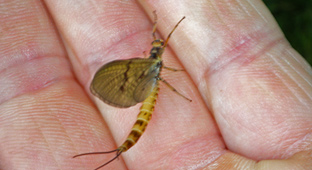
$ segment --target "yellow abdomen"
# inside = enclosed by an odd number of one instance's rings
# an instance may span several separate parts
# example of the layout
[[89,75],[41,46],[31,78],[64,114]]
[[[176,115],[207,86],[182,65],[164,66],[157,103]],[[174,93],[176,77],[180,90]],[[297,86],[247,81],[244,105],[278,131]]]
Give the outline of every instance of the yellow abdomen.
[[131,148],[139,139],[144,132],[147,126],[153,112],[156,101],[158,94],[159,90],[158,85],[158,81],[157,84],[152,92],[149,96],[149,97],[144,100],[142,105],[140,109],[140,113],[138,115],[137,120],[134,125],[132,129],[125,142],[120,146],[119,146],[117,150],[124,152]]

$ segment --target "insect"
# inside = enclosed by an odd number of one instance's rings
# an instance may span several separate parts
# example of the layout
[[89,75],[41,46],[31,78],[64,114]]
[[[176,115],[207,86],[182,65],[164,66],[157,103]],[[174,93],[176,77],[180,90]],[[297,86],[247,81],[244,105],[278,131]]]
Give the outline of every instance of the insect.
[[73,158],[86,155],[99,154],[104,154],[116,152],[116,156],[107,162],[96,168],[95,170],[102,168],[116,159],[124,152],[131,148],[139,139],[145,130],[153,112],[159,90],[159,81],[163,82],[171,89],[179,95],[188,100],[191,101],[180,93],[166,81],[160,77],[160,73],[163,68],[173,71],[182,71],[177,69],[166,67],[163,64],[161,57],[166,47],[171,36],[174,31],[185,17],[184,17],[178,22],[170,33],[165,41],[161,39],[156,39],[156,34],[157,16],[154,10],[154,22],[152,35],[154,39],[152,43],[152,47],[149,58],[136,58],[125,60],[116,60],[106,64],[97,71],[91,83],[90,90],[93,94],[106,103],[115,107],[124,108],[130,107],[142,102],[142,105],[136,121],[132,129],[125,142],[115,150],[104,152],[92,152],[75,155]]

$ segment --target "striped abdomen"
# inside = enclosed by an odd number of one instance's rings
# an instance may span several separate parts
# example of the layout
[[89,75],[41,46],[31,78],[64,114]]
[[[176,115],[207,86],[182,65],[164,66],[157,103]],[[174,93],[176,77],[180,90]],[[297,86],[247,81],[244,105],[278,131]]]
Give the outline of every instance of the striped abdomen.
[[147,126],[153,112],[156,101],[158,94],[159,91],[158,84],[157,84],[152,92],[149,96],[149,97],[144,100],[142,105],[140,109],[140,113],[138,115],[137,120],[134,125],[131,131],[126,140],[122,145],[118,147],[119,152],[124,152],[131,148],[139,139],[144,132]]

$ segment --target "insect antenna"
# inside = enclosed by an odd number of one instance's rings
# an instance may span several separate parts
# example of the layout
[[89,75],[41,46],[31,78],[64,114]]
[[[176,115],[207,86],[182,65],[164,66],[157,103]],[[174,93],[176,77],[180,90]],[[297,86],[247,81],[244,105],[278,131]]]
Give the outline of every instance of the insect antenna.
[[153,11],[154,16],[154,20],[153,27],[152,35],[155,41],[156,39],[156,35],[155,35],[157,23],[157,16],[156,11],[157,10]]
[[182,21],[183,19],[184,21],[185,17],[184,15],[181,20],[180,18],[180,20],[175,26],[172,31],[171,31],[167,37],[167,38],[163,46],[164,49],[166,47],[169,40],[172,34],[178,26]]
[[116,156],[107,162],[94,169],[95,170],[97,170],[107,165],[116,159],[122,154],[123,150],[117,149],[114,150],[105,152],[94,152],[79,154],[72,157],[74,158],[82,156],[90,155],[101,154],[106,154],[116,152]]

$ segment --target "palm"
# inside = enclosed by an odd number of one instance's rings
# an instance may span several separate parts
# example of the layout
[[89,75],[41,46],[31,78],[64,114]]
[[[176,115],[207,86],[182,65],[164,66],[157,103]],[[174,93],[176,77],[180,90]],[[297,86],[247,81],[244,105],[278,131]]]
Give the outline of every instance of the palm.
[[[149,4],[140,0],[141,8],[138,3],[121,1],[112,3],[103,1],[87,1],[45,1],[46,5],[25,1],[21,5],[17,2],[3,3],[0,11],[4,11],[4,17],[0,17],[2,34],[1,49],[3,60],[1,76],[2,100],[0,122],[1,169],[92,169],[112,158],[114,155],[91,156],[72,159],[75,154],[94,151],[105,151],[116,149],[125,139],[135,121],[140,105],[125,109],[120,109],[107,105],[90,95],[89,87],[93,74],[103,64],[116,59],[126,59],[142,56],[142,52],[150,49],[152,24],[143,10],[150,11],[156,9],[159,17],[158,30],[165,37],[177,20],[184,15],[188,17],[174,34],[163,56],[164,64],[174,68],[185,68],[185,72],[161,72],[162,76],[174,87],[184,95],[193,99],[191,103],[177,95],[160,82],[160,90],[153,118],[139,142],[122,156],[124,158],[107,165],[107,169],[194,169],[204,167],[225,169],[245,165],[239,161],[254,163],[259,160],[289,158],[295,153],[309,149],[312,120],[311,116],[312,104],[311,69],[294,50],[289,47],[282,34],[262,4],[250,1],[239,4],[227,4],[233,2],[217,1],[193,2],[191,8],[187,2],[167,2],[163,4],[159,1]],[[310,168],[308,163],[311,158],[306,152],[302,152],[291,164],[278,164],[285,167],[304,162]],[[88,98],[93,98],[97,106]]]

